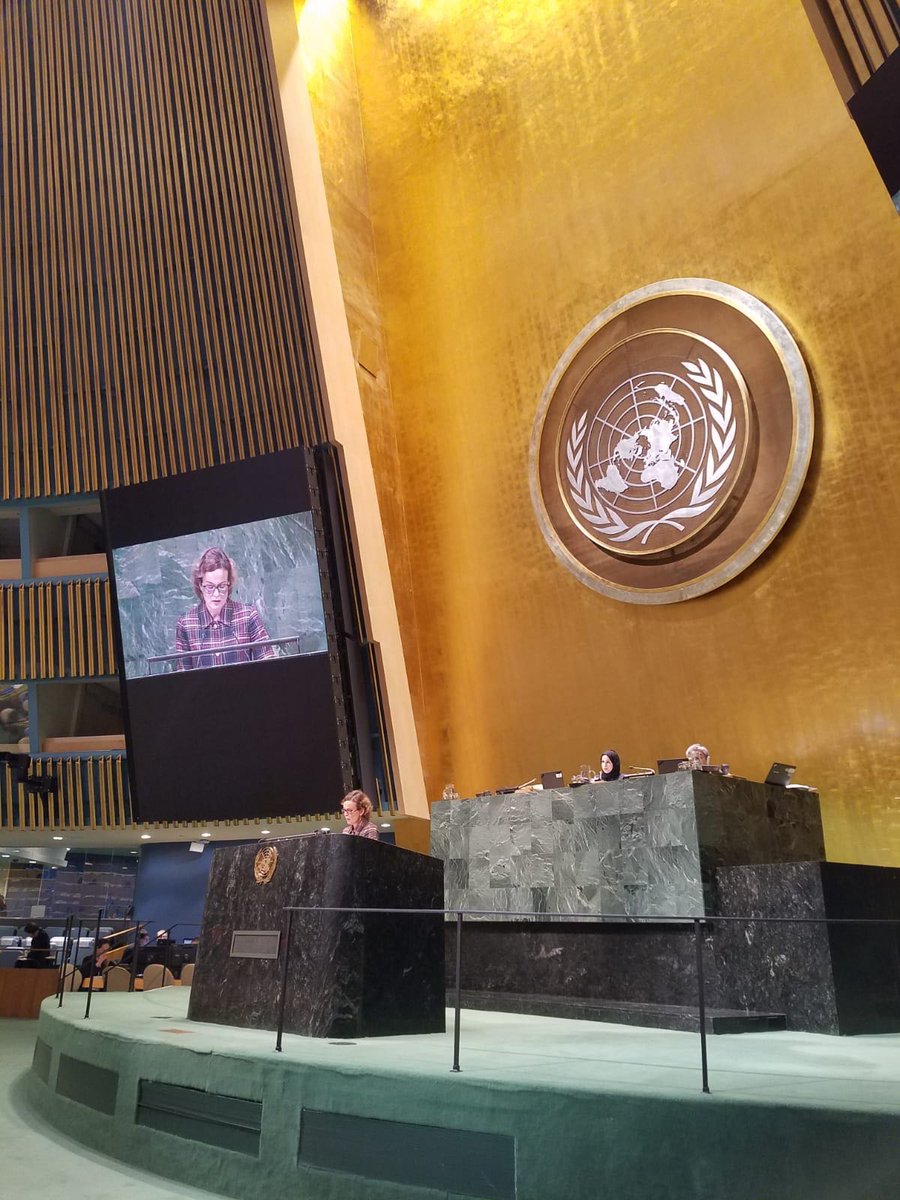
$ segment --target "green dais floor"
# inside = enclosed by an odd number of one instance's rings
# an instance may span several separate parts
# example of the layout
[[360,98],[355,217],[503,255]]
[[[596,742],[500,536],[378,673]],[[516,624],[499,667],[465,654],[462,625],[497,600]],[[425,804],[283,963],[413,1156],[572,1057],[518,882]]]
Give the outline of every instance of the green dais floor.
[[[97,995],[87,1022],[82,997],[68,997],[61,1011],[49,1000],[42,1011],[39,1034],[54,1056],[47,1084],[29,1071],[7,1100],[13,1122],[29,1123],[28,1104],[58,1130],[93,1150],[108,1148],[143,1170],[169,1170],[184,1183],[239,1197],[431,1200],[439,1196],[513,1197],[517,1200],[595,1200],[895,1200],[900,1194],[900,1036],[841,1038],[782,1032],[709,1038],[710,1095],[701,1094],[699,1038],[695,1034],[485,1012],[463,1011],[460,1075],[451,1073],[453,1033],[372,1039],[349,1044],[286,1035],[283,1054],[274,1053],[275,1034],[186,1021],[187,992],[173,987],[142,995]],[[259,1151],[253,1156],[134,1123],[140,1094],[149,1081],[262,1103]],[[114,1111],[103,1113],[56,1093],[54,1085],[60,1054],[81,1063],[115,1072],[119,1083]],[[35,1024],[0,1021],[0,1042],[7,1080],[29,1064]],[[505,1176],[453,1161],[455,1144],[485,1134],[508,1164]],[[80,1153],[39,1125],[28,1136],[46,1140],[46,1154],[30,1154],[32,1168],[55,1175],[58,1158]],[[337,1140],[318,1159],[300,1135],[318,1125],[337,1130]],[[139,1175],[116,1194],[176,1195]],[[84,1179],[90,1182],[96,1159],[82,1163]],[[101,1163],[98,1170],[120,1173],[122,1168]]]

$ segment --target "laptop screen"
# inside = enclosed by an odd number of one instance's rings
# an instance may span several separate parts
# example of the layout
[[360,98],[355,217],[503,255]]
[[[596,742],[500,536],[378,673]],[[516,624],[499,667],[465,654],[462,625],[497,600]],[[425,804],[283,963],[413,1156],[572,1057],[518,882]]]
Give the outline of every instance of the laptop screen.
[[789,783],[796,769],[797,766],[778,762],[774,762],[771,767],[764,782],[768,784],[784,787]]

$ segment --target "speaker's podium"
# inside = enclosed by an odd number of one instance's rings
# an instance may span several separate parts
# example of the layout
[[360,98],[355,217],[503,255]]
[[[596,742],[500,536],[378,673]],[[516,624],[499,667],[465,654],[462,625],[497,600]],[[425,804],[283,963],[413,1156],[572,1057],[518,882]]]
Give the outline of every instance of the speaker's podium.
[[[445,1023],[443,891],[442,861],[362,837],[323,834],[279,839],[263,844],[219,848],[215,851],[206,898],[199,963],[193,983],[188,1014],[191,1020],[262,1029],[276,1029],[287,953],[284,1030],[308,1036],[350,1038],[393,1034],[443,1032]],[[435,916],[327,911],[350,908],[439,909]],[[288,942],[286,906],[315,910],[293,912]]]

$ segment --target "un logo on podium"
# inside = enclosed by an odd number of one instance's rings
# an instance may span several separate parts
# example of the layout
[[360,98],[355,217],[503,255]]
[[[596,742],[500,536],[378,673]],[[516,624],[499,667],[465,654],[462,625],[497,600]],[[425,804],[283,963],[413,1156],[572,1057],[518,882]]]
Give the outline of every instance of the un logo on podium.
[[730,286],[707,280],[675,280],[654,284],[623,298],[592,321],[565,350],[544,391],[531,442],[531,492],[541,528],[556,556],[586,584],[612,597],[638,603],[662,603],[691,598],[721,585],[759,556],[782,526],[802,487],[811,453],[813,422],[811,390],[801,355],[785,325],[758,300]]

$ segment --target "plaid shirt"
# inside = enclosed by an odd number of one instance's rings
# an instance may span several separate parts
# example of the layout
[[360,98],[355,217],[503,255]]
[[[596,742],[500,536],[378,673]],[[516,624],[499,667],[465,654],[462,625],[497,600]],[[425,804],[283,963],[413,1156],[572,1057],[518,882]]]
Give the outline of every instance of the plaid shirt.
[[256,649],[228,649],[268,639],[268,635],[255,606],[229,600],[222,611],[221,617],[214,621],[204,603],[197,604],[178,619],[176,629],[176,651],[195,652],[177,661],[177,669],[181,670],[249,662],[275,656],[275,647],[267,646]]
[[375,840],[380,840],[379,833],[376,825],[371,820],[353,827],[348,825],[343,828],[342,834],[353,836],[359,836]]

